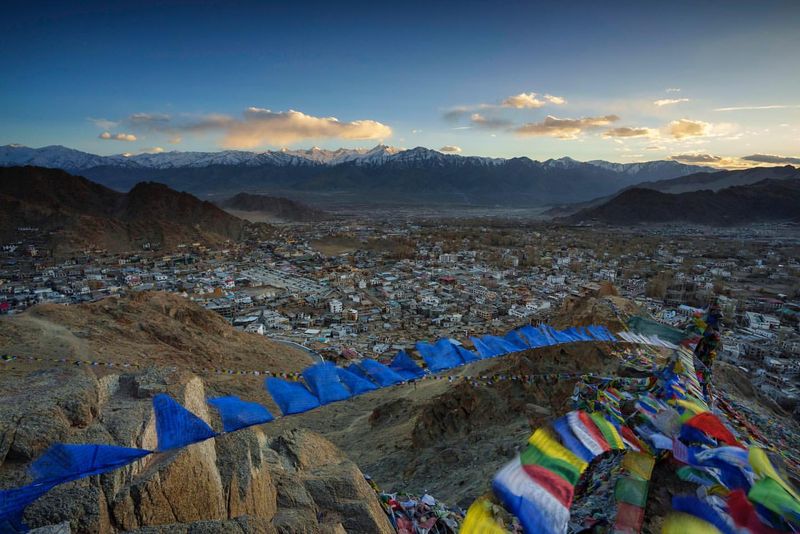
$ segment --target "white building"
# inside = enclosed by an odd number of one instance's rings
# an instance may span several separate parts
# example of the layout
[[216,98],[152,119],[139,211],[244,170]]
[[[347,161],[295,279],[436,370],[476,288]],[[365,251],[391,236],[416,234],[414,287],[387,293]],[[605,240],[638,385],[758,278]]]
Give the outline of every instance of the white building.
[[329,301],[329,309],[331,313],[337,314],[342,312],[343,310],[343,304],[340,300],[336,299],[332,299],[334,300]]

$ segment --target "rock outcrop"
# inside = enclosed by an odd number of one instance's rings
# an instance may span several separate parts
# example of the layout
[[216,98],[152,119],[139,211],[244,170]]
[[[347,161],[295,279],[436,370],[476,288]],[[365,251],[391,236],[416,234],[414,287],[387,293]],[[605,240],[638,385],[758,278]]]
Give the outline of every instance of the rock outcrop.
[[[104,475],[90,477],[56,487],[26,510],[25,521],[32,527],[64,528],[65,521],[73,532],[132,532],[149,533],[174,532],[199,533],[223,532],[306,533],[358,532],[371,533],[394,532],[374,493],[355,464],[323,437],[305,430],[286,431],[271,436],[269,425],[223,435],[182,449],[149,455],[134,463]],[[157,441],[151,397],[158,393],[167,393],[215,428],[222,428],[215,414],[208,409],[203,380],[185,371],[152,369],[134,374],[110,375],[97,379],[90,371],[79,368],[61,368],[34,372],[15,385],[9,385],[9,401],[0,406],[0,485],[11,487],[28,482],[27,465],[54,442],[105,443],[155,450]]]

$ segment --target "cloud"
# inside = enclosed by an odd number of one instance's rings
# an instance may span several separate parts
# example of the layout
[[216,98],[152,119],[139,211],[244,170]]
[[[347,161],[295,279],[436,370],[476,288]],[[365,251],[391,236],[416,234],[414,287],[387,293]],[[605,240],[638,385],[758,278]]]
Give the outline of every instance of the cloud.
[[352,140],[381,139],[393,135],[390,127],[379,122],[371,120],[357,120],[349,122],[340,122],[336,117],[315,117],[298,111],[274,112],[267,109],[251,107],[246,110],[242,120],[224,121],[226,132],[222,144],[228,147],[252,148],[265,144],[281,145],[290,144],[307,139],[334,138]]
[[608,138],[612,138],[616,137],[620,138],[643,137],[651,137],[656,134],[655,130],[648,128],[620,127],[607,130],[603,133],[603,137]]
[[462,151],[463,150],[459,147],[454,145],[445,145],[439,149],[440,152],[447,153],[461,153]]
[[490,117],[488,118],[478,113],[473,113],[470,117],[471,124],[478,128],[489,129],[500,129],[509,127],[513,123],[509,120],[495,117],[494,118]]
[[660,99],[653,102],[653,104],[659,107],[681,103],[690,101],[690,98],[679,98],[675,99]]
[[800,104],[793,104],[791,105],[773,105],[751,106],[728,107],[718,108],[714,109],[714,111],[723,112],[734,111],[757,110],[787,109],[800,109]]
[[702,137],[710,134],[712,126],[711,124],[706,122],[687,119],[679,119],[668,124],[666,128],[668,135],[676,139],[680,139],[694,137]]
[[171,120],[170,116],[165,114],[151,113],[136,113],[129,116],[126,120],[126,124],[154,130],[158,130],[163,128],[169,124]]
[[149,147],[141,149],[140,153],[146,153],[157,154],[165,152],[165,149],[161,147],[156,146],[154,147]]
[[752,155],[744,156],[740,159],[747,161],[760,163],[783,164],[800,165],[800,157],[796,157],[764,154],[754,154]]
[[96,126],[104,130],[110,130],[116,128],[119,124],[118,122],[109,120],[104,118],[94,118],[90,117],[86,119],[91,122]]
[[382,139],[392,136],[392,131],[389,126],[373,120],[359,120],[343,122],[334,117],[317,117],[293,110],[276,112],[263,108],[251,107],[246,109],[241,118],[237,118],[222,114],[209,114],[201,116],[183,116],[176,119],[165,114],[138,113],[130,116],[125,123],[133,128],[164,133],[171,136],[170,143],[179,143],[184,134],[193,134],[222,133],[222,146],[230,148],[253,148],[264,145],[288,145],[308,139],[340,139],[353,140]]
[[669,156],[668,159],[686,164],[697,165],[701,165],[718,168],[731,169],[742,169],[751,168],[758,165],[745,161],[741,158],[721,156],[705,153],[685,153]]
[[471,109],[463,105],[458,107],[455,107],[447,111],[443,115],[443,120],[450,122],[456,122],[469,115]]
[[528,123],[513,129],[518,135],[527,136],[548,136],[563,139],[576,139],[582,132],[605,126],[617,121],[619,117],[615,115],[608,115],[599,117],[588,117],[577,119],[562,119],[552,116],[547,116],[543,121],[536,123]]
[[457,106],[446,110],[443,114],[443,120],[450,122],[457,122],[469,117],[472,113],[482,110],[493,110],[505,108],[512,109],[537,109],[549,104],[556,105],[563,105],[567,103],[566,98],[549,94],[540,94],[533,92],[523,92],[505,98],[498,103],[493,104],[487,103],[465,106]]
[[417,134],[422,132],[424,130],[418,129],[412,129],[411,132],[413,134]]
[[98,137],[104,140],[115,140],[120,141],[133,142],[137,140],[137,137],[133,134],[125,133],[121,133],[113,134],[107,131],[103,131]]
[[649,146],[645,147],[645,150],[652,151],[664,150],[667,148],[663,146],[652,145],[654,146]]
[[669,156],[670,161],[671,160],[689,164],[717,164],[723,161],[723,157],[714,155],[701,153],[691,153],[689,154],[681,154]]
[[664,89],[666,90],[664,91],[668,93],[673,93],[680,92],[681,90],[680,88],[672,87]]
[[524,93],[510,96],[501,101],[500,105],[501,107],[521,109],[538,109],[548,104],[563,105],[567,101],[562,97],[545,94],[540,99],[538,94],[534,92]]

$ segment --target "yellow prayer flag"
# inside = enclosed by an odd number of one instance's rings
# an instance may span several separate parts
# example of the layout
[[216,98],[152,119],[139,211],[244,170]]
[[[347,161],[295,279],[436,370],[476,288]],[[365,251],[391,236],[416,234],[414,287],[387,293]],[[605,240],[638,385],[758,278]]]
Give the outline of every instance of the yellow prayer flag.
[[774,480],[796,500],[800,502],[800,497],[792,485],[783,479],[772,464],[764,450],[755,446],[751,446],[749,450],[749,461],[755,473],[760,477],[768,477]]
[[662,534],[722,534],[715,526],[695,516],[688,514],[679,512],[675,512],[668,515],[662,526]]
[[578,457],[558,442],[549,431],[543,428],[538,428],[529,439],[528,442],[535,447],[548,456],[562,460],[574,466],[581,474],[589,464]]
[[623,468],[630,473],[639,477],[644,480],[650,480],[655,461],[653,456],[645,452],[639,452],[630,450],[625,453],[622,464]]
[[494,518],[491,512],[491,504],[486,498],[482,497],[474,501],[469,508],[464,520],[459,530],[460,534],[507,534],[506,530],[500,526]]

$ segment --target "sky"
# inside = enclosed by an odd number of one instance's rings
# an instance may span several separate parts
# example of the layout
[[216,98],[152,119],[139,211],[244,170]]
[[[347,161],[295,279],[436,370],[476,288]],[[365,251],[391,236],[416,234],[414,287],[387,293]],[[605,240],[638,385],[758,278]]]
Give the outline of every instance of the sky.
[[624,162],[669,159],[731,167],[756,164],[800,163],[800,1],[541,2],[284,2],[14,2],[4,2],[4,16],[0,20],[0,145],[15,143],[36,147],[57,144],[98,154],[194,150],[368,147],[383,144],[406,148],[423,146],[451,153],[497,157],[601,159]]

